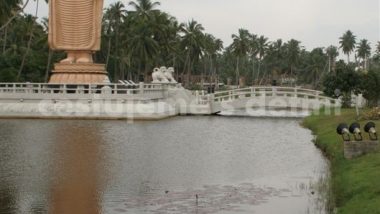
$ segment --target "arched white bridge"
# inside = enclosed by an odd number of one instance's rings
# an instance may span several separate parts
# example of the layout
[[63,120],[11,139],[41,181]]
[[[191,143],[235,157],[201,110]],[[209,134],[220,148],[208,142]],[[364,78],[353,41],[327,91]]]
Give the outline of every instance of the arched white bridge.
[[212,113],[228,110],[250,108],[283,108],[309,110],[315,110],[324,107],[340,107],[341,103],[340,100],[328,97],[323,95],[323,92],[314,90],[292,87],[251,87],[247,88],[243,88],[218,92],[202,96],[198,96],[199,105],[208,105]]

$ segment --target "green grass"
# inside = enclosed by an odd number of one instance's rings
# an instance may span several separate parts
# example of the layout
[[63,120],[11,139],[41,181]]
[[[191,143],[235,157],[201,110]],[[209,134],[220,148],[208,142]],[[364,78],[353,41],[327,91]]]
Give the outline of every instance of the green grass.
[[[346,160],[343,155],[343,144],[341,136],[336,134],[336,128],[339,123],[343,122],[350,124],[356,120],[355,110],[345,109],[337,116],[320,114],[311,116],[304,120],[304,126],[312,130],[317,136],[316,144],[325,154],[330,159],[331,165],[331,175],[332,199],[337,213],[348,214],[371,214],[380,213],[380,153],[369,154],[353,160]],[[367,121],[360,121],[360,125],[364,126]],[[375,121],[378,127],[380,127],[380,121]]]

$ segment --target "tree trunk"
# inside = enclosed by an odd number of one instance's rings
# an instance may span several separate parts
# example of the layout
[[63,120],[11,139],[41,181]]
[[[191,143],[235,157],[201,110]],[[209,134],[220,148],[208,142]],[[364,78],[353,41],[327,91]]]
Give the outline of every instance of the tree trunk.
[[7,41],[8,27],[5,27],[4,32],[4,36],[3,51],[3,55],[5,53],[6,49]]
[[49,79],[49,74],[51,63],[53,52],[50,48],[49,51],[49,52],[47,65],[45,73],[45,77],[44,79],[45,83],[47,83]]
[[240,75],[239,68],[239,60],[240,62],[239,57],[237,57],[236,72],[236,85],[239,86],[239,79]]
[[329,63],[328,67],[329,65],[328,72],[329,73],[331,73],[331,66],[332,62],[331,64],[332,60],[332,57],[329,57]]
[[190,86],[190,82],[191,68],[191,63],[192,65],[191,60],[189,52],[187,55],[187,59],[185,65],[187,65],[183,68],[186,70],[187,68],[186,79],[186,84],[184,84],[188,87]]
[[186,75],[186,86],[189,87],[190,85],[190,77],[191,73],[190,64],[191,64],[190,59],[189,61],[186,67],[187,67],[186,70],[187,70]]
[[290,79],[289,77],[290,82],[290,86],[293,86],[293,80],[292,82],[293,74],[293,65],[291,65],[290,70],[291,70]]
[[260,80],[261,68],[261,59],[259,59],[258,64],[258,71],[256,79],[257,79],[257,84],[260,84]]
[[254,86],[255,78],[255,65],[254,56],[252,59],[252,67],[253,65],[252,70],[252,83]]
[[[19,81],[25,64],[26,58],[29,52],[31,44],[34,34],[34,25],[36,20],[33,20],[30,31],[30,35],[29,40],[27,45],[27,49],[23,57],[20,68],[18,72],[17,79],[17,81]],[[36,5],[35,16],[33,17],[37,19],[39,6],[39,0],[37,0]]]
[[140,78],[142,67],[142,60],[140,60],[139,63],[138,72],[136,82],[140,82]]
[[332,66],[332,70],[335,75],[336,73],[336,58],[333,58]]
[[[264,82],[265,77],[267,74],[264,70],[261,80],[260,78],[259,86],[260,85],[261,87],[263,80]],[[260,64],[261,64],[261,63],[260,62]],[[261,71],[261,68],[260,69]],[[260,73],[261,73],[261,72],[260,71]]]
[[108,68],[109,61],[110,57],[111,49],[111,39],[112,41],[111,35],[108,41],[108,47],[106,59],[106,68]]
[[22,60],[18,73],[17,77],[17,81],[19,81],[23,70],[25,65],[26,59],[29,52],[34,33],[33,32],[34,30],[33,29],[34,23],[33,23],[31,28],[31,32],[29,33],[31,33],[27,44],[27,50],[26,50],[24,55],[23,56]]
[[117,83],[119,79],[120,75],[119,65],[120,61],[120,57],[119,50],[120,49],[119,44],[119,23],[116,24],[115,33],[115,49],[114,66],[114,78],[115,83]]
[[[20,13],[24,11],[24,10],[28,4],[30,0],[26,0],[26,1],[22,8],[20,8],[17,12],[16,10],[12,17],[8,19],[8,20],[4,25],[0,27],[0,31],[1,31],[9,25]],[[38,1],[37,3],[37,9],[38,7]]]
[[144,82],[147,83],[149,82],[149,69],[148,64],[149,63],[145,62],[144,73]]

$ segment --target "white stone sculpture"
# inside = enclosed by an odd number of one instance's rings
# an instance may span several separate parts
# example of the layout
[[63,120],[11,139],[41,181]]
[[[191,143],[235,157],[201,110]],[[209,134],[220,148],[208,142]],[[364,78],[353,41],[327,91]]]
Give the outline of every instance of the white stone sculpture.
[[161,82],[166,80],[167,82],[167,80],[164,73],[163,74],[162,69],[156,68],[154,68],[152,75],[152,79],[153,79],[152,83],[163,83]]
[[165,75],[165,76],[170,83],[176,83],[178,82],[174,79],[173,75],[174,73],[174,68],[172,67],[170,67],[166,70]]
[[170,83],[170,82],[167,78],[165,74],[166,74],[167,70],[168,69],[164,66],[163,65],[160,69],[161,73],[163,74],[163,78],[161,79],[161,83]]
[[174,68],[172,67],[167,68],[164,66],[160,67],[162,68],[154,68],[152,75],[152,79],[153,79],[152,83],[177,83],[173,76],[174,70]]

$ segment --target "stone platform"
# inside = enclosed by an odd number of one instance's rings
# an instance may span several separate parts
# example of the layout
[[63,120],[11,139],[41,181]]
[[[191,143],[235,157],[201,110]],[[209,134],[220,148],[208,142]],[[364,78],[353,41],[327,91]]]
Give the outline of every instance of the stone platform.
[[58,63],[54,65],[54,69],[50,78],[49,83],[52,84],[87,84],[104,83],[108,83],[109,79],[107,75],[106,68],[104,64],[87,63],[74,63],[72,64]]
[[369,153],[378,151],[379,149],[379,141],[345,141],[344,144],[344,155],[346,159],[353,159]]

